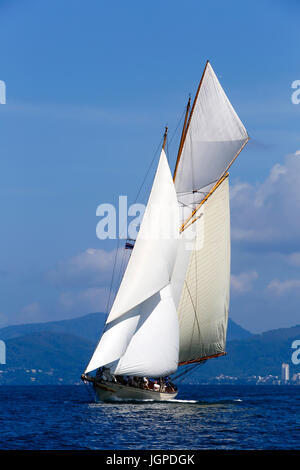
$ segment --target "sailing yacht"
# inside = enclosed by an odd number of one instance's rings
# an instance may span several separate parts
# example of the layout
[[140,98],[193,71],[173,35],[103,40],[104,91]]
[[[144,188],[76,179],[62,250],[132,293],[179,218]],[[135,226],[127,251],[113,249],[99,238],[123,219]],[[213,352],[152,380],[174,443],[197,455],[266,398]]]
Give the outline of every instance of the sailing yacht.
[[173,382],[175,378],[210,359],[225,355],[230,289],[230,237],[229,168],[249,140],[247,131],[233,108],[212,68],[211,64],[207,62],[192,105],[188,99],[175,168],[173,177],[164,151],[167,137],[167,128],[151,191],[138,235],[120,285],[107,319],[101,338],[81,379],[92,383],[99,401],[137,399],[166,400],[175,398],[178,391]]

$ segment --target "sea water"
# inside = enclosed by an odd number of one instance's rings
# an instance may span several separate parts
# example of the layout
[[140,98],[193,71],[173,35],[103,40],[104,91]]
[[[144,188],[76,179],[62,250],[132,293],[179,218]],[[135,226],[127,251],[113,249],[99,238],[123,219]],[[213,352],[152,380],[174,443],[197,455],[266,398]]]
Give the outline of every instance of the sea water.
[[300,449],[299,428],[300,386],[262,386],[216,385],[180,386],[180,391],[176,399],[168,402],[157,402],[95,403],[91,387],[82,386],[0,386],[0,449],[165,449]]

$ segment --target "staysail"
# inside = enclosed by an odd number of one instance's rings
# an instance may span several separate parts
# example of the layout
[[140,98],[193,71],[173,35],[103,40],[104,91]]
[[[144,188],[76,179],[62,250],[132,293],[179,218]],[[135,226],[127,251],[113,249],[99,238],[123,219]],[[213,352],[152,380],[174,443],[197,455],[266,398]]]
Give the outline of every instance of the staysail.
[[162,150],[157,170],[148,202],[134,248],[115,300],[107,320],[104,332],[87,368],[86,373],[105,365],[109,367],[113,373],[121,375],[125,374],[141,376],[160,376],[167,375],[175,371],[178,365],[179,335],[178,319],[175,304],[171,294],[170,283],[177,251],[179,220],[179,213],[176,193],[171,173],[164,150]]
[[178,238],[179,220],[178,207],[176,193],[169,166],[164,150],[162,150],[157,170],[143,219],[136,242],[119,289],[108,318],[108,323],[119,317],[157,292],[169,283],[175,260]]
[[225,350],[230,288],[230,221],[229,188],[227,170],[249,139],[246,130],[233,108],[219,82],[209,62],[207,62],[184,133],[183,144],[179,151],[174,174],[175,185],[179,204],[181,208],[181,236],[171,283],[171,287],[178,313],[180,329],[180,341],[179,364],[187,364],[224,354]]

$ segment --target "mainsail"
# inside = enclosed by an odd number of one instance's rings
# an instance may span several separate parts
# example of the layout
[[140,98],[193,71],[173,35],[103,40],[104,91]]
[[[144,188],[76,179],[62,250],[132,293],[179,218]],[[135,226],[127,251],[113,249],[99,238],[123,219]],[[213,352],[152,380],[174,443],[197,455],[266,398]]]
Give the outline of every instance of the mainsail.
[[[198,220],[182,232],[181,249],[177,258],[172,281],[175,298],[177,302],[180,328],[180,345],[179,364],[192,362],[224,353],[225,347],[229,301],[230,277],[230,217],[228,176],[224,180],[201,207],[197,213]],[[186,237],[189,231],[193,237]]]
[[247,142],[249,138],[243,125],[233,108],[219,82],[209,62],[207,62],[186,126],[183,131],[183,143],[179,151],[174,176],[178,200],[181,210],[181,237],[171,283],[171,287],[178,313],[180,328],[180,341],[179,364],[185,364],[202,361],[208,358],[224,354],[227,328],[230,285],[230,219],[228,169]]
[[177,311],[171,294],[170,283],[176,256],[178,240],[179,212],[175,188],[164,150],[162,150],[157,170],[148,202],[134,248],[115,300],[107,320],[103,335],[86,370],[88,372],[102,366],[109,366],[112,372],[119,375],[126,374],[141,376],[160,376],[167,375],[175,371],[178,363],[179,333]]

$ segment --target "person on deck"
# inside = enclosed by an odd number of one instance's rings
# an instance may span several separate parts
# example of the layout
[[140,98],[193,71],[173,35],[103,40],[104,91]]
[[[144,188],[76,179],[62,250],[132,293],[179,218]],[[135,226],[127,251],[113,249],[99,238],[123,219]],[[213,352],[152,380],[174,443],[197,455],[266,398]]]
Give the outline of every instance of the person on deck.
[[114,381],[113,378],[112,374],[111,373],[109,368],[105,367],[103,367],[103,371],[102,374],[103,380],[107,381],[109,382]]
[[162,379],[161,377],[159,381],[160,383],[160,390],[161,392],[165,392],[166,388],[165,382],[163,376]]
[[155,380],[154,385],[153,387],[154,391],[160,391],[160,386],[157,381],[158,380]]
[[143,387],[144,389],[148,389],[149,387],[149,381],[147,377],[143,377]]

